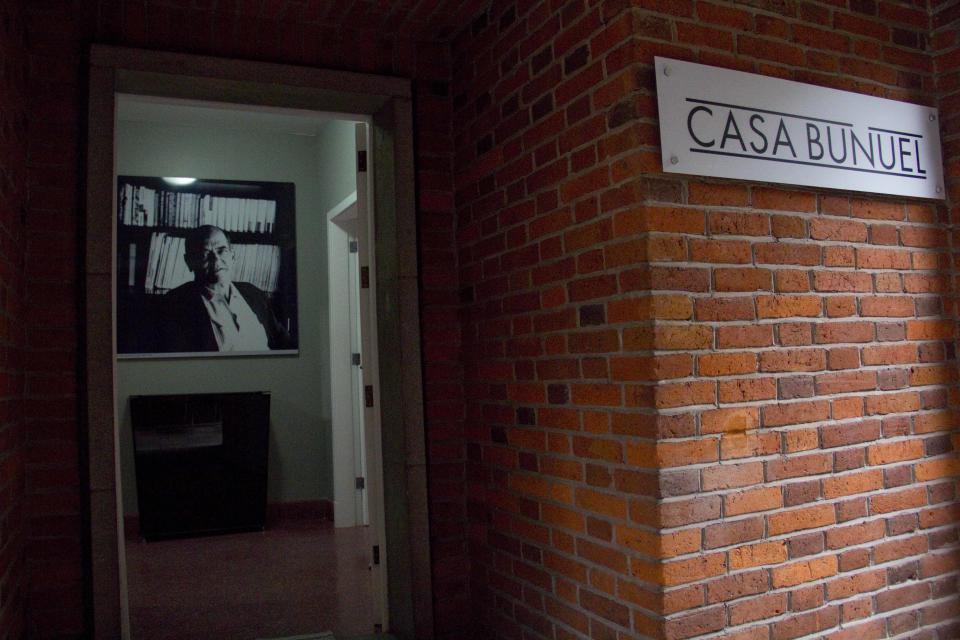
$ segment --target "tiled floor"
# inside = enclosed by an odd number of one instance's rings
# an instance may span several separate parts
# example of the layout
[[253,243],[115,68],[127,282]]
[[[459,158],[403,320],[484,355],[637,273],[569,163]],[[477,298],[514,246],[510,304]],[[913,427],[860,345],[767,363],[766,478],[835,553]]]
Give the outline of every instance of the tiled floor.
[[127,545],[128,582],[133,640],[247,640],[331,631],[341,637],[369,633],[373,630],[373,605],[370,582],[367,528],[334,529],[328,525],[295,523],[277,526],[268,531],[146,543],[132,538]]

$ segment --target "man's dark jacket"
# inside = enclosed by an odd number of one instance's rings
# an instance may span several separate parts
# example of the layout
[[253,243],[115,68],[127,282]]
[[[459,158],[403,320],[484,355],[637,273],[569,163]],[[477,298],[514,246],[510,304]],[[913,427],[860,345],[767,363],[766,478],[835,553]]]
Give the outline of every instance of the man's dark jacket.
[[[202,298],[201,286],[194,282],[188,282],[172,290],[163,296],[161,303],[158,352],[198,352],[219,350],[209,314]],[[296,348],[289,334],[276,318],[271,310],[269,299],[265,293],[250,283],[233,281],[233,286],[242,296],[265,329],[270,350]]]

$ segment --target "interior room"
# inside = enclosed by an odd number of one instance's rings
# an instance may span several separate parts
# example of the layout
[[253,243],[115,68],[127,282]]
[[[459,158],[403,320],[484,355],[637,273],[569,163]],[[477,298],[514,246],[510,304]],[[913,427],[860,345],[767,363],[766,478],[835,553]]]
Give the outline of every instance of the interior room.
[[[129,621],[132,638],[282,637],[331,631],[346,637],[373,632],[377,614],[371,582],[362,413],[359,402],[359,313],[356,259],[357,131],[366,134],[357,117],[122,95],[117,97],[116,170],[118,177],[117,289],[118,339],[116,394]],[[183,240],[203,222],[224,229],[234,255],[232,280],[256,282],[271,298],[291,342],[265,350],[171,352],[152,342],[169,293],[194,276],[185,262]],[[235,471],[215,453],[233,446],[246,446],[243,470]],[[256,209],[256,202],[276,202],[275,221]]]

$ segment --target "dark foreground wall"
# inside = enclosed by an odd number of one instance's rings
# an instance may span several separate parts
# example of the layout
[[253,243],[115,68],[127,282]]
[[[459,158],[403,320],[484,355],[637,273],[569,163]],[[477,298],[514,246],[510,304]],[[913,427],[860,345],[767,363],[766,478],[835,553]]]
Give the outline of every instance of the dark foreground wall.
[[[435,610],[438,631],[457,634],[468,618],[467,609],[460,387],[453,236],[448,48],[439,44],[463,15],[480,10],[463,1],[450,8],[426,6],[415,12],[352,2],[195,2],[164,0],[98,2],[43,0],[4,3],[3,16],[24,13],[24,22],[11,21],[3,52],[3,102],[14,108],[2,111],[2,164],[15,191],[2,190],[5,205],[0,220],[0,263],[3,360],[0,369],[6,376],[8,340],[17,345],[14,305],[29,304],[30,324],[25,330],[25,387],[4,376],[0,398],[23,386],[25,446],[20,445],[19,396],[0,408],[0,566],[0,638],[19,638],[24,601],[28,637],[82,637],[88,626],[84,611],[84,508],[82,503],[77,374],[81,359],[79,321],[79,250],[83,233],[110,233],[105,229],[83,229],[81,208],[85,123],[85,57],[91,42],[408,77],[415,81],[418,205],[421,224],[422,318],[426,335],[436,338],[423,349],[430,452]],[[25,174],[24,119],[15,107],[24,101],[29,80],[29,180]],[[26,298],[17,278],[8,276],[8,258],[15,266],[24,250],[28,257]],[[20,195],[30,189],[25,235],[21,231]],[[23,510],[27,535],[23,554],[16,521]],[[22,491],[24,462],[26,466],[26,500],[17,498]],[[29,59],[23,50],[24,30],[30,46]]]
[[0,146],[0,638],[19,637],[24,627],[23,611],[25,595],[24,546],[25,535],[24,468],[29,459],[23,420],[23,367],[24,341],[23,308],[24,222],[27,212],[27,59],[24,16],[21,6],[7,3],[0,6]]

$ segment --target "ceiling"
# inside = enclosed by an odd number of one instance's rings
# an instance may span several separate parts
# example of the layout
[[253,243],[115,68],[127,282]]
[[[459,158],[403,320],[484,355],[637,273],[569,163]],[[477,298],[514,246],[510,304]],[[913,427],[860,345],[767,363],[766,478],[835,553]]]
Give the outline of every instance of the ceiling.
[[206,102],[123,94],[119,94],[117,101],[117,119],[121,121],[142,122],[158,124],[168,124],[191,127],[266,131],[313,137],[322,123],[334,119],[348,119],[341,115],[301,110],[261,107],[228,103]]

